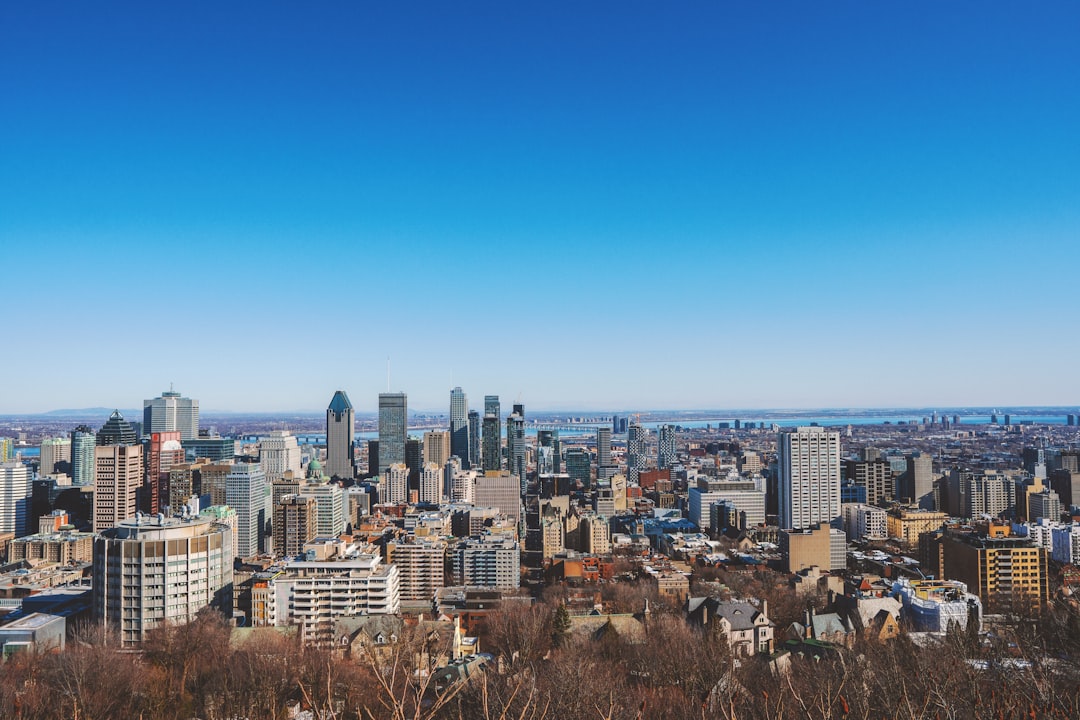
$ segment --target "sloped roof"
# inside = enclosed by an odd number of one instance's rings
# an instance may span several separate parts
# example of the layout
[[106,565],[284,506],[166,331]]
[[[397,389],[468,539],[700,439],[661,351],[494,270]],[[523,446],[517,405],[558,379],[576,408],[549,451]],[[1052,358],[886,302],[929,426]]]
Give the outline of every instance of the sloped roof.
[[342,390],[335,391],[335,393],[327,410],[336,414],[340,414],[348,410],[352,410],[353,406],[349,400],[347,394]]

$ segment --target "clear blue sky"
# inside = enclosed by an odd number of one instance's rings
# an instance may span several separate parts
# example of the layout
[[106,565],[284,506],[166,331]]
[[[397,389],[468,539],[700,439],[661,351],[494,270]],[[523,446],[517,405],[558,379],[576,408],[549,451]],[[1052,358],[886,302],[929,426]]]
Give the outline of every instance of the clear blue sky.
[[413,409],[445,409],[452,384],[462,384],[476,407],[487,392],[537,408],[674,408],[1078,404],[1077,269],[1080,259],[1080,7],[1077,3],[700,2],[699,3],[229,3],[4,3],[0,8],[0,233],[4,317],[1,413],[101,405],[132,407],[173,383],[209,410],[320,409],[343,387],[359,410],[373,410],[392,355],[394,389],[408,391]]

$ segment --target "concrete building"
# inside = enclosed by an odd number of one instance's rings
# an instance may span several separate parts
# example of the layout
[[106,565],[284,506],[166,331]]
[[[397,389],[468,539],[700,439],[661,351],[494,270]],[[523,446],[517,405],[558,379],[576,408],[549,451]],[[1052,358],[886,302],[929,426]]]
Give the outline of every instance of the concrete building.
[[473,503],[480,507],[494,507],[520,525],[521,517],[521,505],[520,484],[517,477],[505,471],[496,473],[486,473],[481,476],[476,476],[473,486]]
[[287,494],[279,499],[274,505],[273,530],[275,555],[294,558],[302,554],[304,545],[318,536],[316,499],[310,495]]
[[910,545],[917,546],[919,542],[919,536],[923,533],[936,531],[947,521],[949,517],[946,513],[928,510],[917,510],[906,508],[898,508],[890,510],[886,518],[886,530],[888,537],[899,538]]
[[844,529],[849,541],[883,540],[887,537],[887,510],[865,504],[842,504],[842,513]]
[[454,584],[475,587],[494,587],[508,589],[520,587],[520,549],[518,543],[511,538],[499,537],[480,537],[463,540],[454,550],[453,559]]
[[994,536],[948,531],[939,536],[941,566],[939,576],[962,582],[979,597],[988,612],[1015,611],[1025,612],[1045,606],[1049,602],[1048,552],[1027,538],[1012,537],[1008,526],[991,526]]
[[286,472],[291,472],[297,477],[303,476],[303,468],[300,449],[296,438],[287,431],[281,430],[270,431],[269,436],[262,438],[259,444],[259,463],[267,479],[271,483],[284,477]]
[[[326,459],[326,473],[330,478],[352,479],[355,474],[355,416],[353,407],[346,393],[342,390],[337,390],[327,408],[326,425],[327,452]],[[404,462],[404,431],[401,438],[401,457],[397,462]]]
[[343,488],[335,482],[309,482],[302,486],[301,490],[303,494],[314,497],[316,505],[316,531],[318,536],[325,537],[336,537],[344,533],[346,526],[345,494]]
[[407,542],[392,542],[387,544],[387,559],[398,568],[400,595],[402,602],[422,602],[430,606],[438,590],[445,586],[444,573],[447,546],[445,541],[438,539],[423,539],[415,538]]
[[169,484],[169,471],[173,466],[185,463],[185,452],[181,443],[181,433],[178,431],[152,432],[145,446],[146,456],[146,472],[144,497],[141,509],[150,514],[163,513],[168,505],[170,496]]
[[697,486],[689,489],[687,499],[688,519],[701,529],[708,529],[711,524],[710,504],[728,500],[738,511],[742,528],[765,524],[766,500],[764,491],[752,480],[716,480],[702,475],[697,481]]
[[31,530],[30,512],[32,489],[30,469],[19,461],[0,463],[0,533],[12,533],[17,538],[28,534]]
[[950,474],[947,487],[948,503],[947,512],[958,517],[969,519],[978,519],[985,516],[996,517],[1012,514],[1015,507],[1015,494],[1013,480],[1007,476],[991,470],[973,470],[956,468]]
[[361,554],[338,560],[288,562],[281,570],[254,578],[252,590],[252,610],[251,625],[256,626],[298,626],[305,645],[327,647],[332,643],[334,622],[339,618],[363,615],[394,615],[400,610],[399,570],[394,564],[383,564],[381,557]]
[[434,464],[442,469],[452,454],[450,450],[451,436],[449,431],[442,430],[426,431],[423,435],[423,465]]
[[580,548],[582,552],[598,555],[604,555],[611,552],[611,531],[607,518],[601,516],[588,514],[581,518],[578,530],[578,534],[581,539]]
[[442,465],[437,465],[433,463],[425,464],[421,473],[419,492],[419,500],[421,503],[436,504],[442,502],[443,498],[443,491],[445,473]]
[[898,493],[900,501],[913,503],[924,509],[934,510],[933,503],[933,484],[935,479],[932,456],[926,453],[917,452],[906,456],[906,469],[900,480]]
[[[785,529],[802,530],[819,523],[826,525],[836,522],[840,515],[840,434],[821,427],[811,426],[778,433],[778,481],[780,526]],[[824,566],[828,563],[812,563]]]
[[271,498],[271,489],[258,463],[235,463],[226,478],[226,504],[237,512],[237,526],[236,549],[238,556],[242,558],[258,555],[265,550],[264,543],[266,525],[272,510],[269,506]]
[[380,497],[380,502],[392,504],[408,503],[408,467],[403,463],[396,463],[389,466],[384,472],[383,477],[385,486],[387,490],[385,498]]
[[786,571],[792,573],[815,566],[828,571],[846,569],[846,538],[844,532],[831,527],[826,524],[820,524],[802,531],[780,530],[780,550],[786,560],[787,566]]
[[160,397],[144,401],[143,425],[142,430],[145,437],[153,433],[177,431],[181,433],[181,440],[193,440],[199,436],[199,400],[181,397],[181,393],[170,390],[162,393]]
[[134,518],[137,510],[137,494],[144,481],[143,449],[141,445],[123,445],[115,444],[95,447],[95,477],[93,531],[99,533],[119,525],[122,521]]
[[117,527],[106,530],[94,543],[93,576],[94,616],[106,629],[117,631],[124,647],[135,646],[144,640],[147,632],[161,624],[180,624],[191,622],[201,609],[210,605],[228,613],[232,607],[233,559],[231,529],[207,518],[185,519],[165,519],[159,516],[155,519],[141,517],[121,522]]
[[202,484],[201,490],[202,494],[208,494],[211,499],[211,505],[227,505],[227,478],[233,469],[233,463],[214,463],[202,466],[200,472]]
[[39,453],[39,467],[38,474],[43,477],[52,475],[56,473],[71,474],[71,440],[67,438],[52,438],[41,441]]
[[888,461],[883,459],[868,461],[845,461],[845,477],[856,484],[866,488],[866,503],[879,508],[892,502],[895,497],[895,492],[892,467]]

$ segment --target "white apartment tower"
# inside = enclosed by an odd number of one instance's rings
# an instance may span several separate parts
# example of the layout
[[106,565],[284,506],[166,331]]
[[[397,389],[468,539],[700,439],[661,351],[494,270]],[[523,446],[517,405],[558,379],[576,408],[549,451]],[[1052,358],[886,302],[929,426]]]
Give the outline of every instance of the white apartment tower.
[[30,470],[20,462],[0,463],[0,533],[13,533],[16,538],[29,534],[32,530],[30,526],[31,485]]
[[268,514],[272,511],[268,505],[270,498],[270,487],[258,463],[238,463],[233,465],[226,479],[226,503],[237,512],[237,527],[236,552],[239,557],[249,557],[259,554],[263,549],[262,543]]
[[780,525],[782,529],[801,530],[808,529],[816,523],[831,525],[839,519],[841,512],[840,493],[841,479],[840,456],[840,433],[812,425],[782,432],[778,435],[778,480]]

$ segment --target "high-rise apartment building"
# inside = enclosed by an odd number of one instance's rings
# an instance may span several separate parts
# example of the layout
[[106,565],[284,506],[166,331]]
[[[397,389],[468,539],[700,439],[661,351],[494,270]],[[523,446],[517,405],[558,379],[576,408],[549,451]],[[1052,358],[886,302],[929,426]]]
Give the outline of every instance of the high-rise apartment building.
[[423,436],[423,465],[434,464],[441,468],[445,465],[451,454],[450,449],[450,432],[443,430],[426,431]]
[[142,431],[145,436],[155,432],[163,432],[180,431],[182,440],[193,440],[199,436],[199,401],[182,397],[180,393],[169,390],[157,398],[144,400],[144,410]]
[[273,530],[275,555],[289,557],[296,557],[303,554],[304,544],[314,539],[317,535],[317,518],[316,499],[310,495],[289,494],[282,497],[274,504]]
[[828,527],[838,520],[841,512],[840,505],[841,468],[840,463],[840,433],[812,425],[782,432],[778,435],[778,482],[780,527],[791,530],[806,530],[818,523]]
[[645,468],[646,444],[646,433],[644,428],[635,421],[629,425],[627,439],[627,478],[630,483],[635,485],[639,483],[640,472]]
[[525,440],[524,417],[515,412],[507,418],[507,454],[510,473],[518,478],[520,486],[520,495],[523,496],[527,493],[528,483],[526,461],[526,445]]
[[391,465],[405,464],[405,448],[407,428],[407,395],[403,393],[384,393],[379,395],[379,407],[378,430],[379,435],[378,474],[383,475]]
[[482,469],[485,472],[501,470],[501,421],[498,414],[485,414],[483,419],[482,458]]
[[422,503],[437,504],[442,501],[445,472],[442,466],[432,463],[426,463],[422,469],[419,488],[419,501]]
[[465,539],[454,550],[453,561],[454,579],[456,584],[474,587],[493,587],[510,589],[520,587],[520,549],[518,543],[511,538],[495,537]]
[[271,489],[258,463],[235,463],[226,478],[226,503],[237,512],[237,523],[236,548],[238,557],[249,557],[257,555],[264,550],[263,542],[268,514],[272,511],[268,506]]
[[444,586],[444,564],[447,546],[444,540],[416,538],[408,542],[391,542],[387,544],[388,561],[398,567],[400,596],[402,601],[423,602],[429,606],[438,590]]
[[201,609],[210,606],[232,615],[233,545],[230,525],[200,517],[193,519],[166,518],[126,520],[94,541],[93,577],[93,609],[95,618],[108,630],[117,631],[123,647],[132,647],[145,639],[147,632],[160,625],[192,622]]
[[611,447],[611,439],[612,435],[611,428],[605,427],[598,427],[596,433],[596,463],[599,468],[606,468],[612,466]]
[[855,484],[866,488],[866,500],[867,504],[878,507],[884,507],[895,499],[893,472],[890,463],[884,459],[879,459],[868,461],[858,461],[850,460],[845,462],[845,478]]
[[521,500],[520,487],[516,477],[504,471],[484,474],[476,477],[472,485],[473,504],[479,507],[494,507],[507,516],[520,523],[521,515]]
[[72,484],[76,486],[87,486],[94,484],[95,470],[95,448],[97,444],[94,431],[86,425],[80,425],[71,432],[71,460],[72,468],[71,472]]
[[481,450],[481,416],[476,410],[470,410],[467,417],[468,421],[469,435],[469,448],[470,468],[480,465],[482,461]]
[[675,463],[676,455],[676,447],[675,430],[674,426],[664,424],[659,428],[658,451],[658,469],[665,469],[669,468]]
[[15,538],[23,537],[33,531],[30,515],[31,496],[32,486],[29,468],[19,461],[0,463],[0,535],[12,532]]
[[184,464],[185,453],[181,443],[181,435],[179,431],[151,433],[147,444],[145,489],[142,501],[142,509],[151,514],[162,512],[169,502],[170,495],[169,486],[169,471],[173,466]]
[[451,391],[450,400],[450,418],[451,454],[461,458],[463,466],[466,470],[471,467],[469,430],[468,421],[468,407],[467,396],[460,387],[456,387]]
[[387,498],[380,497],[380,502],[392,504],[408,503],[408,467],[403,463],[397,463],[388,467],[383,476],[384,486],[387,490]]
[[902,501],[914,503],[925,509],[933,509],[933,486],[935,477],[933,470],[933,459],[930,454],[919,452],[906,456],[906,471],[902,476],[899,484],[898,493]]
[[[331,477],[350,479],[354,477],[354,438],[355,428],[353,407],[346,393],[342,389],[335,392],[327,411],[326,431],[327,443],[326,472]],[[404,438],[402,438],[402,463],[404,460]]]
[[[259,463],[267,479],[271,483],[284,477],[286,472],[292,472],[297,478],[303,474],[303,469],[300,449],[296,438],[287,431],[281,430],[270,431],[269,436],[262,438],[259,444]],[[328,422],[328,431],[330,426]]]
[[316,502],[316,531],[320,537],[337,537],[345,531],[346,521],[345,492],[341,486],[333,482],[313,482],[302,486],[302,492],[314,498]]
[[[67,438],[52,438],[41,441],[39,453],[39,466],[38,475],[44,477],[59,472],[69,473],[71,461],[71,440]],[[67,468],[67,470],[58,470],[58,466],[62,468]]]
[[137,494],[144,481],[143,446],[115,444],[95,447],[95,476],[93,530],[96,534],[117,526],[123,521],[134,517],[137,511]]

